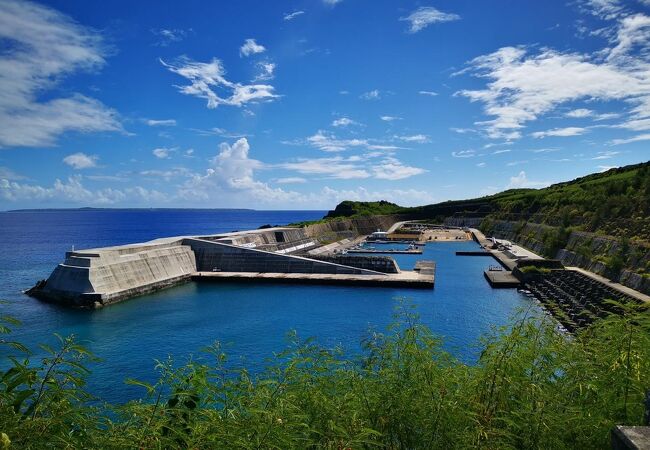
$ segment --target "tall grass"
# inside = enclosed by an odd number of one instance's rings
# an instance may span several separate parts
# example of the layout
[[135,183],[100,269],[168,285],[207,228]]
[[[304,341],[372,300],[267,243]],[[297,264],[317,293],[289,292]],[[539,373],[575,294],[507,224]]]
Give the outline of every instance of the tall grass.
[[[615,423],[638,424],[642,422],[644,393],[650,386],[650,338],[646,312],[628,310],[623,316],[610,317],[571,337],[559,332],[551,319],[520,318],[508,329],[499,330],[484,338],[482,355],[476,365],[465,365],[443,350],[440,339],[423,325],[411,309],[403,305],[387,333],[372,333],[363,343],[362,355],[350,359],[340,350],[323,348],[311,339],[302,340],[293,332],[286,349],[274,357],[264,372],[253,377],[246,369],[233,370],[218,343],[206,349],[210,363],[191,361],[177,369],[171,360],[158,363],[159,381],[152,385],[131,379],[126,382],[143,387],[143,399],[125,404],[93,407],[83,385],[88,374],[83,364],[92,356],[70,338],[60,339],[59,349],[46,348],[49,356],[34,364],[27,355],[11,359],[11,368],[0,374],[0,448],[176,448],[337,449],[358,448],[423,449],[477,448],[498,449],[608,448],[608,433]],[[20,345],[12,344],[18,354],[24,350]],[[6,325],[0,329],[6,336],[10,330]]]

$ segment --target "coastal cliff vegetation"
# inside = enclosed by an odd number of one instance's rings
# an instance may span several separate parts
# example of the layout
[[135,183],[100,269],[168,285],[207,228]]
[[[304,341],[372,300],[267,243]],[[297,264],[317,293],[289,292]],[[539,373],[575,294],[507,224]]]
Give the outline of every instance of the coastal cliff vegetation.
[[642,241],[650,244],[650,161],[597,173],[540,189],[512,189],[496,194],[479,198],[447,202],[415,207],[402,207],[386,201],[376,202],[343,201],[324,218],[352,217],[361,215],[404,214],[417,218],[442,221],[447,218],[455,216],[485,218],[518,222],[522,221],[591,232]]
[[156,384],[125,380],[142,388],[142,399],[119,405],[104,404],[85,391],[85,381],[93,375],[88,368],[100,363],[72,338],[61,338],[58,348],[43,346],[48,356],[33,362],[26,348],[10,339],[15,320],[3,318],[0,345],[3,354],[14,354],[2,362],[0,376],[0,448],[258,448],[270,449],[313,448],[336,449],[379,448],[399,449],[502,448],[548,449],[575,448],[609,448],[609,433],[614,424],[639,424],[643,421],[645,392],[650,386],[650,337],[647,310],[627,310],[623,315],[606,318],[571,337],[559,332],[551,319],[519,317],[509,329],[496,330],[481,342],[482,351],[477,364],[467,365],[444,351],[441,340],[422,324],[408,304],[401,303],[393,326],[385,333],[369,332],[360,352],[350,356],[339,349],[324,348],[311,339],[302,340],[292,332],[287,349],[273,357],[264,371],[254,374],[231,363],[218,343],[209,347],[203,356],[180,366],[171,360],[156,364],[160,377]]

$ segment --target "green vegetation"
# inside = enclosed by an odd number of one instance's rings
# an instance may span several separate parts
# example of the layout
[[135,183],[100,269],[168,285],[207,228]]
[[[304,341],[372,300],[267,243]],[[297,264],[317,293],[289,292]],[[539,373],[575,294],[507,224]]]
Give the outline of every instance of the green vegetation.
[[551,269],[546,268],[544,267],[540,267],[532,265],[528,266],[524,266],[519,269],[522,273],[529,274],[547,274],[551,272]]
[[398,214],[405,210],[409,210],[393,203],[385,201],[369,202],[347,201],[342,201],[334,210],[329,212],[325,217],[330,218],[360,216],[379,215]]
[[[443,351],[441,343],[406,306],[401,308],[388,334],[371,333],[365,341],[362,355],[351,360],[337,350],[324,349],[311,340],[301,341],[292,333],[288,349],[276,357],[262,374],[253,377],[246,369],[233,370],[218,344],[207,349],[208,363],[192,361],[177,369],[171,361],[159,362],[160,381],[153,385],[132,380],[128,382],[142,387],[145,398],[123,405],[93,406],[83,388],[88,373],[83,365],[91,356],[71,339],[62,339],[58,349],[45,348],[50,355],[34,365],[26,355],[9,359],[10,368],[0,373],[0,448],[216,448],[313,449],[382,448],[394,449],[505,448],[544,449],[571,448],[609,448],[608,432],[615,423],[638,424],[642,422],[644,393],[650,386],[650,340],[646,311],[633,311],[603,320],[571,338],[559,333],[550,319],[521,318],[508,330],[501,330],[484,339],[480,360],[473,367],[462,363]],[[21,353],[26,349],[2,339],[0,349]],[[7,336],[9,323],[0,330]]]
[[[538,223],[560,228],[564,237],[568,229],[586,231],[649,242],[650,236],[650,162],[612,169],[602,173],[593,174],[570,181],[556,184],[543,189],[512,189],[493,195],[475,199],[443,202],[438,204],[407,208],[387,202],[357,202],[345,201],[329,212],[326,218],[379,214],[406,214],[414,218],[438,220],[453,216],[488,218],[518,222],[521,230],[526,222]],[[549,251],[561,244],[563,240],[561,235],[558,239],[549,238],[547,245]]]

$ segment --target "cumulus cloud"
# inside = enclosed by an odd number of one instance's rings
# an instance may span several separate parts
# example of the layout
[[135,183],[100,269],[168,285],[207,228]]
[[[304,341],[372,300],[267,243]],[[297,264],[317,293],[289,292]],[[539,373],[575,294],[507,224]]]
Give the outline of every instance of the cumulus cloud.
[[81,175],[75,175],[63,181],[58,178],[52,186],[45,186],[15,182],[5,179],[0,179],[0,199],[10,202],[16,202],[49,205],[53,202],[77,205],[92,205],[103,206],[123,203],[148,205],[165,203],[168,199],[166,195],[158,191],[148,189],[138,186],[122,189],[107,188],[96,190],[89,189],[83,185]]
[[375,178],[390,180],[398,180],[407,178],[427,172],[425,169],[405,165],[393,157],[387,157],[377,164],[375,164],[372,168]]
[[[518,139],[527,122],[534,121],[555,109],[560,105],[580,101],[622,101],[631,106],[627,111],[632,121],[650,117],[650,63],[647,58],[650,53],[650,17],[643,14],[623,15],[607,9],[613,2],[589,2],[598,6],[598,12],[616,19],[607,48],[590,53],[564,52],[546,48],[533,55],[526,47],[504,47],[490,54],[473,59],[466,70],[478,77],[488,81],[484,90],[461,90],[456,94],[466,97],[471,101],[483,103],[485,113],[493,119],[476,123],[485,129],[489,137],[495,138]],[[614,113],[596,114],[585,108],[571,110],[569,117],[593,117],[595,121],[618,117]]]
[[540,188],[548,186],[550,184],[549,182],[535,181],[529,180],[525,172],[526,171],[521,171],[517,176],[510,177],[510,181],[506,189],[517,188]]
[[407,16],[399,18],[402,21],[406,21],[410,22],[409,33],[416,33],[432,24],[459,20],[460,16],[456,14],[443,12],[433,7],[420,7]]
[[246,39],[244,43],[240,48],[240,56],[244,56],[247,57],[251,55],[256,54],[263,53],[266,49],[265,47],[257,43],[255,39]]
[[418,92],[420,95],[431,96],[437,96],[438,94],[436,92],[432,91],[421,90]]
[[187,200],[213,200],[218,198],[222,201],[227,197],[228,201],[237,203],[229,203],[230,206],[245,204],[244,202],[256,201],[265,204],[273,204],[297,202],[300,196],[296,193],[273,187],[255,178],[255,171],[262,168],[263,164],[249,156],[250,146],[246,138],[241,138],[233,144],[222,143],[219,148],[219,153],[211,160],[211,164],[204,174],[193,174],[181,187],[178,192],[178,197]]
[[71,154],[63,158],[63,162],[68,165],[76,169],[84,169],[97,167],[98,156],[94,155],[88,155],[82,152]]
[[3,42],[3,50],[0,55],[0,147],[37,146],[53,146],[61,134],[70,131],[83,132],[122,131],[116,112],[94,99],[75,93],[67,97],[48,96],[43,94],[49,92],[65,77],[80,71],[95,71],[104,65],[105,46],[99,33],[75,23],[71,18],[53,9],[27,1],[5,0],[0,3],[0,38]]
[[383,121],[390,122],[403,119],[401,117],[393,116],[384,115],[386,116],[382,116],[379,118]]
[[[256,103],[264,101],[271,101],[279,97],[274,92],[274,87],[267,84],[253,84],[249,85],[228,81],[225,77],[225,70],[221,61],[215,57],[207,63],[193,61],[186,57],[178,58],[177,63],[167,63],[161,59],[161,64],[171,71],[190,81],[190,85],[176,86],[181,93],[207,99],[207,107],[212,109],[222,105],[227,105],[240,107],[250,103]],[[225,91],[229,96],[221,97],[216,90]]]

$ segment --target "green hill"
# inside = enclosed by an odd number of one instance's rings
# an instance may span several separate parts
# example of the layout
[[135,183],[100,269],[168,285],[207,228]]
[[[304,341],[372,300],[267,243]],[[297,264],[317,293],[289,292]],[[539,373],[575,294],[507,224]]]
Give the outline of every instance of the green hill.
[[387,202],[358,202],[344,201],[327,214],[326,218],[375,214],[408,214],[414,218],[438,220],[456,216],[530,222],[557,227],[573,227],[573,229],[650,242],[650,162],[608,170],[604,172],[593,174],[570,181],[556,184],[542,189],[512,189],[493,195],[479,198],[441,203],[416,207],[403,207]]

